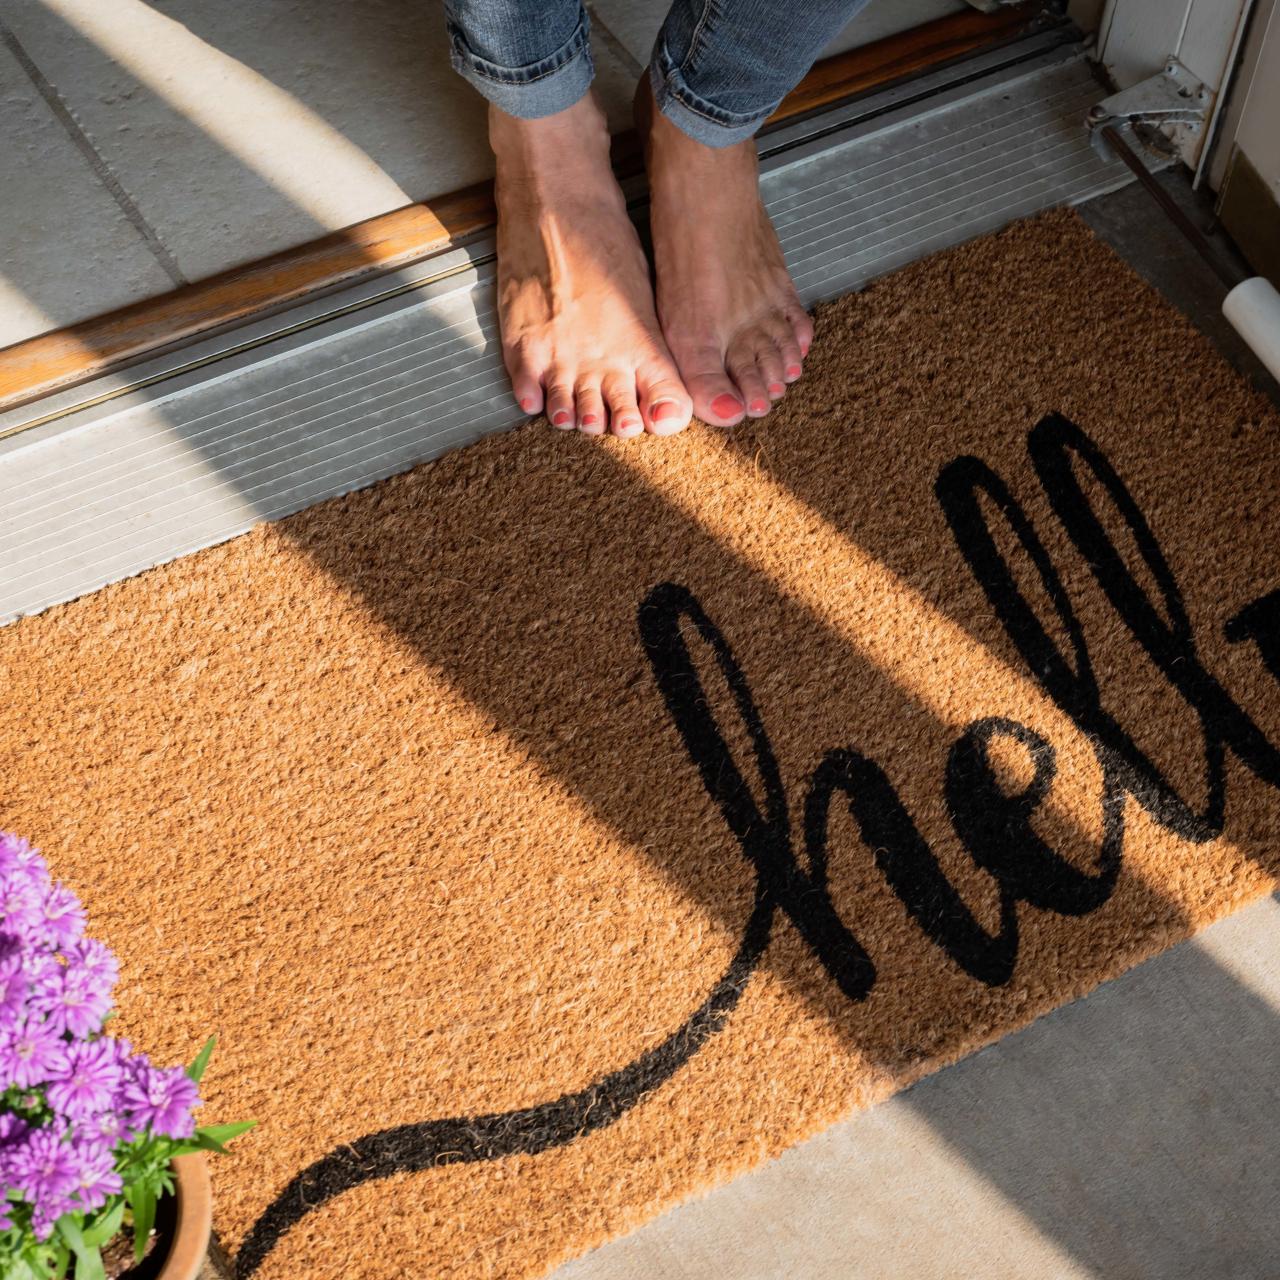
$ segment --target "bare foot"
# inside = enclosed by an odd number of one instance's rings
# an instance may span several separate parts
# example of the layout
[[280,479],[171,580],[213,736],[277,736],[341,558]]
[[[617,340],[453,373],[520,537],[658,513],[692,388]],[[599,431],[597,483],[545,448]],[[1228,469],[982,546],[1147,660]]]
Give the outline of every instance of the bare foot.
[[530,415],[544,410],[554,426],[596,435],[672,434],[687,425],[693,408],[657,322],[647,262],[610,165],[608,132],[604,118],[590,93],[573,107],[541,120],[522,121],[490,108],[490,138],[497,161],[495,192],[498,211],[498,290],[504,357],[517,401]]
[[692,398],[696,415],[709,423],[731,427],[747,416],[762,418],[800,375],[814,330],[791,281],[775,231],[759,197],[757,152],[751,140],[720,149],[693,141],[655,110],[646,76],[636,97],[637,121],[645,137],[651,201],[650,213],[657,280],[657,308],[663,332]]

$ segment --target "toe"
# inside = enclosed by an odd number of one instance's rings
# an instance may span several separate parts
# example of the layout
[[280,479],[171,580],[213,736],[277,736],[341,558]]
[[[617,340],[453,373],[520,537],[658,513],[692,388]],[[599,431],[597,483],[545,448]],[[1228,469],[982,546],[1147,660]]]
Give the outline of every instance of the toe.
[[609,409],[611,430],[616,437],[629,438],[642,434],[645,425],[638,406],[634,377],[619,373],[606,376],[602,389]]
[[543,390],[538,372],[528,364],[509,360],[507,366],[514,397],[523,411],[532,416],[542,412],[544,405]]
[[552,425],[558,428],[568,430],[575,426],[576,418],[576,410],[573,380],[557,373],[548,378],[546,393],[546,414]]
[[765,384],[767,392],[771,401],[776,401],[782,398],[786,390],[783,358],[775,342],[769,338],[764,338],[757,347],[756,362],[758,371]]
[[806,311],[797,303],[787,309],[787,318],[792,328],[801,357],[807,356],[814,337],[814,329],[812,320]]
[[586,434],[599,435],[604,433],[607,419],[606,411],[598,382],[591,380],[579,383],[576,394],[576,420],[579,430]]
[[768,394],[766,383],[759,370],[754,343],[740,340],[731,347],[726,360],[726,366],[746,406],[747,415],[753,418],[760,418],[767,414],[772,403]]
[[801,376],[804,354],[801,349],[793,323],[788,315],[778,314],[769,326],[769,335],[776,350],[781,364],[783,380],[788,384],[793,383]]
[[705,422],[722,427],[731,427],[741,421],[745,414],[745,407],[737,388],[730,378],[724,364],[722,353],[713,346],[700,346],[691,348],[682,354],[676,351],[677,361],[684,384],[691,396],[694,413]]
[[643,375],[639,378],[640,401],[647,430],[652,434],[661,436],[674,434],[687,427],[693,412],[692,401],[673,369],[665,368],[652,377]]
[[760,365],[771,395],[775,400],[781,397],[774,387],[779,379],[785,385],[795,382],[802,374],[803,356],[791,317],[793,309],[799,317],[805,314],[796,308],[785,308],[770,314],[761,322],[762,344],[758,351]]
[[793,336],[780,341],[777,345],[783,367],[784,381],[789,384],[798,380],[802,374],[803,356],[797,340]]

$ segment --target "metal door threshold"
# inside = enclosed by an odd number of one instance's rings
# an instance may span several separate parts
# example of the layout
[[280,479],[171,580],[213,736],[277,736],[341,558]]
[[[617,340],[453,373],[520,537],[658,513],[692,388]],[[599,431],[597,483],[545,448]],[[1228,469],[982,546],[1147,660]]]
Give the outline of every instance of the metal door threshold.
[[[493,245],[487,239],[160,357],[0,416],[0,623],[36,612],[397,472],[523,420],[505,385],[493,305]],[[1073,204],[1126,184],[1129,171],[1096,155],[1082,125],[1089,106],[1104,96],[1069,28],[1045,30],[779,129],[761,142],[764,192],[800,291],[807,304],[841,295],[907,263],[1049,207]]]

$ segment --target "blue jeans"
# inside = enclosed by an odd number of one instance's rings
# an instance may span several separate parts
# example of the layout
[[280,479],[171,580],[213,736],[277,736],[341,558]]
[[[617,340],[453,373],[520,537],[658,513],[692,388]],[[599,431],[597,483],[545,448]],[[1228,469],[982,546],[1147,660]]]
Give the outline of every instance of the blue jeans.
[[[820,50],[869,0],[673,0],[650,57],[649,75],[657,108],[689,136],[710,146],[725,146],[750,137],[809,69]],[[594,73],[589,37],[589,20],[580,0],[445,0],[454,68],[501,110],[525,120],[549,115],[573,105],[586,93]]]

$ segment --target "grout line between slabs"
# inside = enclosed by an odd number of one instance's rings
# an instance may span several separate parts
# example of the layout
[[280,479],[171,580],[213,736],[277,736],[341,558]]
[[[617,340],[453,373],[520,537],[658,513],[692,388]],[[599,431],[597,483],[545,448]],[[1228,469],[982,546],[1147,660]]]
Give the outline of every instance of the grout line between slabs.
[[43,100],[53,113],[130,223],[143,239],[146,245],[176,287],[189,283],[178,264],[79,124],[56,88],[43,73],[9,27],[0,20],[0,39],[16,59]]

